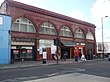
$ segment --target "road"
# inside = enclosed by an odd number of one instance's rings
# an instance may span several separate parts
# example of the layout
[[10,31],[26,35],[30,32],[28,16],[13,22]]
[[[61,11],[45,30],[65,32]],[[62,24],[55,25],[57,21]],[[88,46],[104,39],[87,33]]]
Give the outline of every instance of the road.
[[77,82],[84,82],[82,81],[92,82],[94,79],[94,82],[110,82],[110,62],[107,60],[97,60],[95,61],[90,61],[74,63],[66,64],[60,64],[48,65],[44,65],[37,67],[39,66],[35,67],[28,67],[28,68],[26,67],[22,68],[10,69],[0,70],[0,82],[29,82],[31,81],[36,82],[68,82],[66,81],[71,82],[74,80]]

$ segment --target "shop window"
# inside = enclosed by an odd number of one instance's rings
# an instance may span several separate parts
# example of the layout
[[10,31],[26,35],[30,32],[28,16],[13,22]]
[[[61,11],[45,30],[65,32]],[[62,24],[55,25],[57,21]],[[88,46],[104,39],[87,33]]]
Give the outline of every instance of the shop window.
[[25,18],[18,18],[20,19],[15,19],[17,20],[13,23],[12,28],[12,30],[15,31],[26,32],[30,32],[35,33],[36,31],[34,25],[33,26],[32,22]]
[[70,29],[68,28],[70,27],[64,26],[63,26],[60,31],[60,36],[72,37],[72,33]]
[[[57,51],[56,50],[56,46],[54,46],[54,42],[55,41],[51,40],[40,39],[39,42],[39,53],[42,54],[42,49],[45,48],[51,48],[52,51]],[[54,52],[50,52],[52,53]]]

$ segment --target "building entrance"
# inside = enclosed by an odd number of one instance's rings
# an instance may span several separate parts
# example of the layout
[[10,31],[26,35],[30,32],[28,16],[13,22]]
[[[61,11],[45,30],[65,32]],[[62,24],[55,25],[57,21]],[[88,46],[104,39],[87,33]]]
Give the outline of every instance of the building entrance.
[[64,53],[67,52],[68,54],[67,59],[74,58],[74,47],[70,47],[64,46],[66,47],[61,47],[61,57],[63,60]]

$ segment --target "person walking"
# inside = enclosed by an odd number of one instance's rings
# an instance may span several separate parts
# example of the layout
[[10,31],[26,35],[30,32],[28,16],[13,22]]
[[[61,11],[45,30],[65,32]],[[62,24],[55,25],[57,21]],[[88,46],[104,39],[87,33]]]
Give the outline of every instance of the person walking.
[[82,54],[82,49],[79,49],[79,56],[81,60]]
[[57,62],[57,65],[59,60],[60,60],[60,56],[59,52],[56,52],[54,56],[54,58]]
[[74,58],[75,56],[75,62],[79,62],[78,61],[79,49],[80,48],[76,47],[74,52],[75,52]]
[[65,51],[63,56],[65,61],[66,61],[66,58],[68,55],[67,51],[66,53]]
[[14,53],[12,49],[11,51],[11,64],[15,63],[14,62]]
[[92,60],[93,59],[91,50],[89,50],[89,60]]

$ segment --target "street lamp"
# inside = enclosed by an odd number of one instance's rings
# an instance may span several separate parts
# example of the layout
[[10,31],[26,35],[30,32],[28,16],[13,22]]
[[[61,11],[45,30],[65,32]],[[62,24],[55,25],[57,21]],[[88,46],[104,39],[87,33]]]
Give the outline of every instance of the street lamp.
[[[103,17],[101,17],[101,21],[102,29],[102,53],[104,59],[104,43],[103,32]],[[105,18],[107,17],[109,16],[105,16]]]

